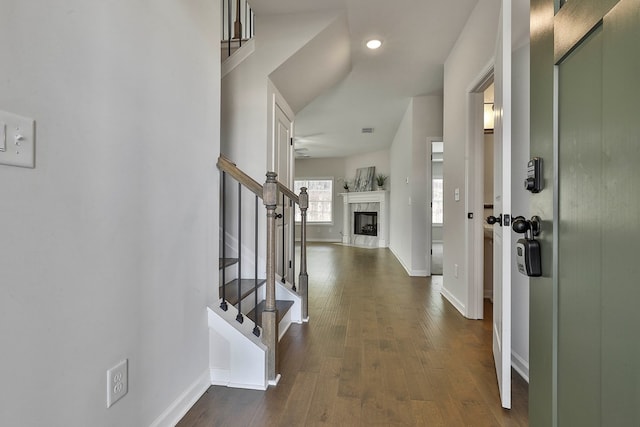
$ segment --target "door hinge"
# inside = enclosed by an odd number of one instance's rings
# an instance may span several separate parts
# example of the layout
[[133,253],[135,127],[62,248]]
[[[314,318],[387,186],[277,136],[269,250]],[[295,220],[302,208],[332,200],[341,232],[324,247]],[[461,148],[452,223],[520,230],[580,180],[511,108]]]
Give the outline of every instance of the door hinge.
[[292,267],[292,262],[293,261],[289,260],[289,269],[293,268]]
[[293,138],[290,138],[290,145],[293,146]]

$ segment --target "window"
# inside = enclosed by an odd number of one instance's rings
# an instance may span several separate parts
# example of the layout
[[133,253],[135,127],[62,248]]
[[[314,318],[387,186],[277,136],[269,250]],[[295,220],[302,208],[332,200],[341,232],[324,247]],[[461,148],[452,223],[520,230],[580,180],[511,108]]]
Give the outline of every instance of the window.
[[443,224],[443,178],[433,178],[432,183],[432,223],[437,224]]
[[[298,195],[301,187],[306,187],[309,195],[309,206],[307,212],[307,223],[332,223],[333,219],[332,213],[333,197],[333,179],[301,179],[294,182],[294,190]],[[300,209],[296,208],[296,222],[301,221]]]

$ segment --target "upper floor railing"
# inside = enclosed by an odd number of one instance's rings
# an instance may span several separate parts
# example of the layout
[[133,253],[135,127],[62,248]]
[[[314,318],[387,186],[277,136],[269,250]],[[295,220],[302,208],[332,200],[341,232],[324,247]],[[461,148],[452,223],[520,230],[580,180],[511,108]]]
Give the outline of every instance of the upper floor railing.
[[233,52],[255,36],[255,16],[253,10],[246,0],[222,0],[222,32],[221,36],[223,51],[223,58],[231,56]]

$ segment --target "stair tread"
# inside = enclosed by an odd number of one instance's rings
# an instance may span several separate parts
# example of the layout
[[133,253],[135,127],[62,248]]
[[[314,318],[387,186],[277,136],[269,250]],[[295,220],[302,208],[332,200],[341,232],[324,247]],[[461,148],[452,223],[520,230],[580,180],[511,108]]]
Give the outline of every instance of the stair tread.
[[[226,284],[225,289],[225,298],[228,303],[235,306],[238,302],[238,284],[240,281],[241,298],[243,299],[249,295],[254,291],[255,283],[255,279],[241,279],[239,282],[238,279],[234,279]],[[258,287],[265,283],[266,279],[258,279]],[[222,284],[219,289],[219,295],[222,299]]]
[[[295,301],[281,300],[276,300],[276,307],[277,311],[276,322],[279,323],[287,312],[288,312],[293,305]],[[262,317],[261,314],[265,310],[266,304],[264,300],[259,303],[257,307],[246,315],[250,319],[255,322],[259,326],[261,326]],[[257,313],[257,322],[256,319],[256,311]]]
[[219,258],[219,269],[225,268],[232,265],[236,264],[238,262],[238,258]]

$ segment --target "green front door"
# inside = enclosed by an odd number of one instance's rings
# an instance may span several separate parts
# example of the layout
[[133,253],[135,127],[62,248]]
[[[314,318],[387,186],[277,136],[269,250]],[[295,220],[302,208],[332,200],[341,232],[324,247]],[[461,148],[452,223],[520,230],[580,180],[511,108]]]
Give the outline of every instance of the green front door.
[[[557,406],[555,416],[558,426],[640,426],[640,118],[640,0],[622,0],[605,15],[588,34],[564,53],[557,63],[558,182],[557,189],[557,242],[556,385]],[[570,20],[556,20],[555,34],[569,30]]]

